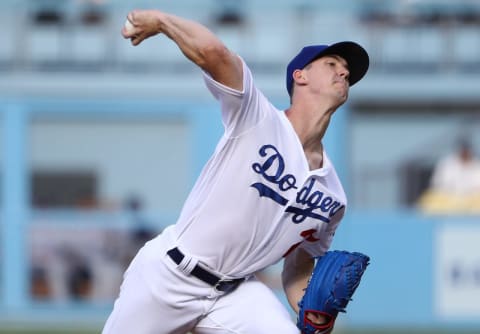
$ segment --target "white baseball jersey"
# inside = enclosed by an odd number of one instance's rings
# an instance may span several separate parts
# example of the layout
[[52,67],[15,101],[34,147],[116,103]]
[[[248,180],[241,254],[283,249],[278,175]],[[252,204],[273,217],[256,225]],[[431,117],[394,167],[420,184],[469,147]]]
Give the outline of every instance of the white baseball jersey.
[[346,204],[346,197],[333,165],[324,151],[322,168],[311,171],[300,141],[285,113],[274,107],[256,87],[249,68],[243,62],[243,92],[237,91],[220,84],[204,73],[206,85],[213,95],[221,104],[221,111],[225,132],[211,158],[203,170],[185,204],[175,228],[178,247],[222,274],[234,277],[243,277],[277,262],[290,251],[299,245],[315,256],[322,255],[330,246],[335,229],[343,216]]
[[[330,245],[334,231],[344,213],[346,202],[345,195],[332,164],[324,152],[323,168],[310,171],[301,143],[284,113],[270,104],[254,85],[250,71],[244,63],[244,91],[239,92],[221,85],[206,75],[205,79],[209,89],[221,103],[225,132],[212,157],[205,167],[187,200],[177,223],[168,227],[156,238],[146,243],[136,256],[125,273],[119,296],[103,330],[103,334],[155,333],[181,334],[191,332],[202,334],[227,333],[275,333],[298,334],[298,330],[284,306],[266,285],[249,275],[274,263],[296,247],[301,246],[313,255],[322,255]],[[199,259],[223,277],[249,277],[232,292],[224,294],[190,274]],[[177,265],[166,253],[175,246],[179,247],[187,260]],[[256,297],[255,303],[251,303],[251,295]],[[266,323],[263,318],[275,319]]]

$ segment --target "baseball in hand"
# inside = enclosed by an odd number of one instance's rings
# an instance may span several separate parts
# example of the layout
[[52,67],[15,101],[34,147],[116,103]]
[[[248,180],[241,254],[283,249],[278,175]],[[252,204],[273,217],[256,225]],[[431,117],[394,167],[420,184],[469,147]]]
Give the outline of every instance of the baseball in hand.
[[125,32],[129,34],[133,33],[133,32],[135,28],[133,24],[127,19],[125,22],[124,26]]

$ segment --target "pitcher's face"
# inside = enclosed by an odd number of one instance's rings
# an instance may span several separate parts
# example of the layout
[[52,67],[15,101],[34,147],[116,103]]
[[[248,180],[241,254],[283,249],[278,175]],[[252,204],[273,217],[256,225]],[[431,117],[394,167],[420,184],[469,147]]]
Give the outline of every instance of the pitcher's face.
[[343,104],[348,98],[349,86],[349,73],[347,61],[338,55],[326,55],[315,60],[304,68],[308,77],[310,88],[313,92],[322,95],[329,95],[333,97],[337,97],[339,100],[339,105]]

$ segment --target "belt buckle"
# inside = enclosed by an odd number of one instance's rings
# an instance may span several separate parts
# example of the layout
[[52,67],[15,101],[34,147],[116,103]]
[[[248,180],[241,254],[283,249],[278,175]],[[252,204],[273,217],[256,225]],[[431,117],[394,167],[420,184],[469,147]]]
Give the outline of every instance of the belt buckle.
[[221,279],[215,284],[214,289],[217,293],[227,294],[235,290],[241,282],[240,280],[234,279]]

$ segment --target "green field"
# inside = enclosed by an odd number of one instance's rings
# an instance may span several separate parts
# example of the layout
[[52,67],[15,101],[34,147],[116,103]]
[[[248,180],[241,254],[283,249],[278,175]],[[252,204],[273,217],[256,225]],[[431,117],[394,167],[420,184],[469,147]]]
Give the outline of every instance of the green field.
[[[404,333],[413,334],[478,334],[479,331],[465,331],[453,330],[449,331],[429,330],[425,330],[405,329],[401,330],[385,329],[379,329],[375,330],[347,331],[337,330],[332,333],[335,334],[406,334]],[[77,330],[56,328],[54,329],[0,329],[0,334],[100,334],[100,328],[98,331],[94,330]]]

